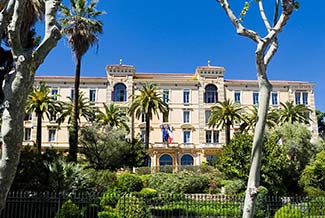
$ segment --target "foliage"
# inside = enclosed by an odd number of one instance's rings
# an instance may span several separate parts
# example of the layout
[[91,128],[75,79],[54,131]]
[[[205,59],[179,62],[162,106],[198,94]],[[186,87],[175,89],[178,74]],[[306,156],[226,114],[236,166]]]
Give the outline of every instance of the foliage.
[[38,86],[34,87],[32,92],[29,95],[26,104],[26,112],[29,113],[35,112],[37,116],[37,138],[36,143],[38,150],[39,155],[41,152],[41,148],[42,142],[41,138],[42,134],[42,121],[44,113],[45,113],[50,121],[51,117],[51,116],[56,114],[59,108],[59,104],[56,100],[57,95],[51,95],[51,92],[50,87],[45,84],[46,83],[41,82]]
[[245,181],[239,179],[236,179],[232,180],[226,180],[222,181],[225,193],[225,194],[229,195],[241,193],[245,190]]
[[61,154],[57,150],[51,149],[46,149],[40,156],[31,146],[24,146],[21,152],[20,159],[18,166],[16,175],[14,181],[12,185],[12,190],[40,191],[48,191],[49,179],[49,173],[48,169],[44,163],[45,162],[51,162],[57,159]]
[[150,122],[155,114],[158,118],[159,116],[159,112],[164,114],[165,116],[168,112],[168,105],[162,100],[161,93],[158,92],[158,88],[156,84],[150,82],[146,82],[142,84],[141,83],[142,87],[141,88],[136,90],[136,94],[131,95],[132,102],[129,107],[129,112],[128,110],[129,115],[134,116],[138,119],[139,119],[142,114],[145,114],[146,120],[145,138],[145,142],[146,148],[149,148],[150,125]]
[[103,23],[96,18],[104,13],[104,12],[96,10],[97,0],[93,0],[88,4],[87,0],[70,0],[71,8],[68,8],[61,3],[61,10],[62,16],[60,20],[62,27],[62,33],[66,36],[74,54],[75,58],[75,75],[74,94],[72,115],[71,128],[69,128],[69,156],[72,161],[77,161],[78,143],[78,131],[79,127],[78,123],[80,106],[79,108],[79,89],[80,83],[81,61],[82,57],[88,50],[92,46],[98,42],[98,35],[102,33],[102,29]]
[[325,138],[325,123],[324,119],[325,117],[325,113],[319,110],[316,110],[317,121],[318,125],[318,132],[320,137],[324,140]]
[[247,134],[235,134],[234,136],[228,145],[225,145],[219,155],[216,166],[227,178],[231,179],[236,178],[246,180],[248,175],[250,155],[252,143],[252,136]]
[[107,126],[111,128],[115,127],[119,128],[123,128],[126,129],[129,133],[129,128],[127,124],[128,120],[128,117],[127,117],[125,112],[118,107],[113,104],[108,105],[104,103],[103,104],[105,111],[106,112],[103,112],[99,110],[96,113],[96,119],[99,126],[103,127]]
[[[261,172],[261,185],[265,186],[269,191],[271,193],[275,194],[296,193],[296,189],[290,189],[293,184],[297,185],[297,180],[295,180],[290,183],[288,180],[293,180],[288,175],[292,176],[295,171],[293,171],[292,164],[288,156],[288,149],[286,146],[278,144],[278,136],[270,134],[264,139],[263,148],[263,154]],[[228,145],[224,146],[223,150],[219,155],[217,164],[217,168],[220,169],[227,179],[239,179],[246,182],[250,164],[250,155],[252,144],[252,136],[247,134],[235,134],[235,135]]]
[[119,215],[117,216],[120,218],[148,218],[150,217],[150,213],[144,201],[140,198],[134,195],[130,194],[131,195],[126,195],[120,198],[116,206]]
[[[240,126],[240,130],[241,132],[245,132],[254,131],[255,129],[256,124],[258,120],[258,108],[255,106],[249,108],[248,112],[245,112],[242,116],[242,122]],[[277,124],[278,115],[276,111],[276,110],[269,108],[268,111],[266,122],[266,127],[268,127],[270,129],[274,128]]]
[[90,166],[96,169],[104,169],[115,170],[119,169],[123,167],[132,167],[141,165],[146,155],[143,143],[137,139],[133,139],[133,141],[126,140],[126,132],[121,129],[114,129],[107,131],[102,129],[97,126],[89,126],[81,129],[81,135],[80,140],[81,150],[80,152],[84,155]]
[[79,209],[79,207],[70,200],[68,200],[63,204],[57,213],[56,212],[55,218],[83,218],[84,213],[83,211]]
[[302,214],[300,210],[298,210],[300,209],[291,205],[286,205],[282,207],[276,212],[274,217],[277,218],[284,218],[282,217],[291,218],[302,218]]
[[278,121],[280,125],[282,125],[286,123],[292,123],[290,124],[296,123],[300,123],[307,124],[310,122],[310,118],[309,116],[312,111],[309,107],[303,104],[294,104],[294,102],[292,101],[288,101],[284,103],[280,102],[281,105],[277,112],[278,112],[279,116],[279,120]]
[[[81,118],[83,118],[88,121],[93,121],[95,116],[95,112],[92,107],[88,98],[83,95],[85,95],[84,91],[79,94],[78,105],[78,112],[79,116],[77,119],[79,123]],[[72,121],[72,119],[71,121],[73,114],[73,99],[70,97],[66,97],[68,98],[68,102],[61,102],[61,105],[59,113],[60,113],[58,118],[57,121],[59,124],[63,123],[67,118],[68,120],[67,121],[70,125]]]
[[156,196],[158,192],[154,189],[150,188],[144,188],[139,192],[140,196],[143,196],[144,198]]
[[46,164],[49,171],[49,190],[60,192],[70,192],[83,191],[89,189],[89,175],[84,172],[84,168],[78,164],[71,162],[67,162],[61,158]]
[[309,216],[317,216],[321,217],[325,216],[325,200],[324,193],[322,197],[318,197],[313,199],[307,203],[308,205],[308,210],[307,212]]
[[103,170],[87,169],[86,172],[89,176],[89,181],[90,187],[92,187],[95,191],[100,192],[104,192],[108,190],[112,190],[116,187],[117,183],[117,178],[116,173],[108,171],[109,170]]
[[212,106],[211,109],[211,115],[208,122],[209,127],[215,128],[226,128],[226,144],[228,144],[230,139],[230,126],[234,126],[235,122],[240,122],[242,118],[241,114],[243,109],[242,108],[239,103],[234,103],[232,100],[228,99],[224,100],[226,101],[216,103],[216,105]]
[[124,174],[119,175],[117,181],[117,190],[121,192],[131,193],[132,192],[137,192],[141,191],[143,187],[143,183],[139,175],[127,173],[122,173]]
[[[310,191],[312,190],[307,188],[312,188],[320,190],[320,193],[323,194],[325,193],[325,177],[324,179],[325,171],[325,150],[316,155],[316,158],[308,165],[306,167],[303,171],[300,181],[301,184],[306,188],[305,191]],[[313,194],[311,193],[310,193],[308,194]]]
[[168,193],[172,194],[181,193],[204,193],[215,192],[220,183],[220,175],[216,173],[214,174],[196,174],[196,173],[184,171],[176,174],[157,173],[150,176],[148,180],[148,186],[155,189],[160,193]]

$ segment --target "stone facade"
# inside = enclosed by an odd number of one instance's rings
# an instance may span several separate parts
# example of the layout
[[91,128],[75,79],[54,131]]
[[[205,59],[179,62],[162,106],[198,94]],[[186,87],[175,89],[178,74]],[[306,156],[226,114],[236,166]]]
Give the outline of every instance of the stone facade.
[[[156,167],[164,165],[198,165],[215,157],[216,150],[221,149],[225,139],[225,132],[221,129],[210,129],[206,123],[210,113],[210,108],[218,101],[229,99],[238,102],[244,106],[251,106],[258,103],[258,85],[256,80],[230,80],[224,79],[225,68],[215,66],[199,66],[193,74],[147,73],[136,72],[134,66],[122,65],[111,65],[106,67],[107,77],[81,77],[80,90],[91,100],[93,107],[103,108],[103,103],[114,103],[122,108],[127,109],[130,100],[129,96],[135,92],[142,82],[149,81],[157,84],[164,100],[168,103],[170,110],[168,120],[163,120],[162,114],[151,121],[150,144],[149,153],[151,166]],[[314,84],[307,82],[285,81],[271,81],[273,88],[269,105],[279,108],[280,102],[293,101],[299,104],[307,104],[313,110],[310,128],[315,136],[317,133],[317,123],[315,113]],[[60,125],[44,118],[42,132],[43,147],[54,147],[60,149],[68,149],[68,139],[67,122]],[[52,88],[52,93],[59,94],[58,99],[64,101],[73,94],[74,77],[46,76],[40,76],[35,78],[35,83],[43,81]],[[36,137],[36,118],[34,113],[32,116],[27,116],[25,122],[25,137],[24,144],[34,144]],[[133,136],[144,137],[145,121],[141,116],[140,120],[131,117],[129,125]],[[170,127],[173,133],[174,139],[172,143],[163,142],[162,131],[162,126],[166,128]]]

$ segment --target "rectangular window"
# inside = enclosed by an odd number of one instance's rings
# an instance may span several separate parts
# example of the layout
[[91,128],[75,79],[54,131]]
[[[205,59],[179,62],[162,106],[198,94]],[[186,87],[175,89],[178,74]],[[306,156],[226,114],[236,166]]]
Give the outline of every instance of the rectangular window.
[[55,112],[51,112],[50,115],[50,121],[56,121],[56,113]]
[[58,89],[56,88],[52,88],[51,92],[51,96],[52,95],[54,100],[57,100],[58,93]]
[[308,93],[307,92],[303,92],[302,95],[302,101],[304,105],[308,105]]
[[184,90],[183,93],[183,103],[185,104],[189,104],[190,102],[190,91],[188,90]]
[[208,130],[207,132],[206,130],[206,143],[211,143],[212,141],[212,131]]
[[89,101],[91,102],[95,102],[96,100],[96,90],[95,89],[91,89],[90,91],[89,89]]
[[219,131],[215,131],[217,130],[213,131],[213,143],[219,143]]
[[186,143],[191,143],[191,131],[189,130],[184,130],[183,135],[183,142]]
[[241,95],[240,91],[235,91],[234,95],[234,99],[236,103],[241,103]]
[[256,105],[258,104],[259,100],[258,96],[259,98],[259,93],[258,92],[254,92],[253,95],[253,104]]
[[27,113],[29,114],[25,114],[24,120],[27,121],[31,121],[32,119],[32,113]]
[[183,123],[189,123],[190,121],[190,111],[183,111]]
[[295,95],[295,103],[298,104],[296,105],[301,104],[301,92],[296,92]]
[[206,110],[205,113],[205,124],[207,125],[209,121],[209,119],[211,115],[211,111],[210,110]]
[[31,128],[24,128],[24,140],[26,141],[30,141],[31,139]]
[[169,90],[168,89],[164,89],[163,92],[163,102],[168,104],[169,102]]
[[73,101],[74,97],[74,89],[71,89],[70,93],[70,97]]
[[271,96],[272,100],[272,105],[278,105],[278,93],[272,92]]
[[48,141],[50,142],[52,142],[56,141],[56,129],[49,129],[48,132]]
[[219,143],[219,131],[215,130],[214,131],[208,130],[206,132],[206,143]]

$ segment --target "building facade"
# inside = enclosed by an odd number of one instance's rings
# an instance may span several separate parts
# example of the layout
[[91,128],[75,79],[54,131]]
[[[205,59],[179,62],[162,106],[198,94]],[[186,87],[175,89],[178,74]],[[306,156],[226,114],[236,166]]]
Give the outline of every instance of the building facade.
[[[156,167],[168,165],[178,166],[187,165],[199,165],[203,162],[213,160],[217,150],[222,148],[225,141],[225,132],[221,129],[213,129],[208,127],[207,123],[211,112],[211,108],[215,103],[229,99],[239,103],[243,106],[257,105],[259,100],[258,89],[258,84],[256,80],[224,80],[225,68],[216,66],[199,66],[193,74],[147,73],[136,72],[135,66],[121,65],[111,65],[106,67],[106,77],[81,77],[80,91],[85,93],[94,107],[101,109],[104,103],[108,104],[113,103],[126,111],[131,99],[128,97],[136,92],[143,82],[150,81],[158,85],[163,99],[169,106],[170,110],[169,116],[163,118],[162,114],[151,121],[150,133],[149,162],[152,167]],[[318,132],[315,111],[314,84],[307,82],[285,81],[271,81],[273,88],[271,95],[270,105],[274,107],[280,107],[280,102],[293,101],[297,104],[306,104],[312,109],[310,129],[315,136]],[[43,120],[42,135],[42,147],[54,147],[60,149],[68,149],[68,123],[58,125],[54,118]],[[40,76],[35,78],[35,83],[44,82],[51,87],[51,94],[58,94],[58,100],[67,101],[67,97],[73,97],[74,77],[46,76]],[[34,114],[26,116],[25,124],[24,144],[34,144],[36,137],[36,118]],[[133,136],[144,137],[145,127],[145,115],[139,119],[131,118],[129,125]],[[173,139],[169,144],[164,140],[162,129],[172,131]]]

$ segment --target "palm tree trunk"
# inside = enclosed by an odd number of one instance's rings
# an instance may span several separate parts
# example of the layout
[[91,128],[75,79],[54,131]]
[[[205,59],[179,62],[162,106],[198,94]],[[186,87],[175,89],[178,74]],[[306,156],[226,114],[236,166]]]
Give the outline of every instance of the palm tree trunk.
[[42,148],[41,149],[42,143],[42,116],[40,112],[38,111],[36,111],[37,117],[37,129],[36,144],[38,153],[40,156],[41,152]]
[[225,141],[226,145],[228,145],[230,141],[230,131],[231,123],[230,125],[228,121],[225,127]]
[[149,149],[149,145],[150,133],[150,117],[148,112],[145,116],[146,116],[146,123],[145,138],[145,148],[148,149]]
[[78,145],[78,124],[79,112],[78,108],[79,102],[79,93],[80,81],[81,61],[81,57],[77,57],[76,59],[75,78],[74,97],[73,109],[73,113],[71,121],[71,126],[69,130],[69,154],[70,160],[75,162],[77,161]]

